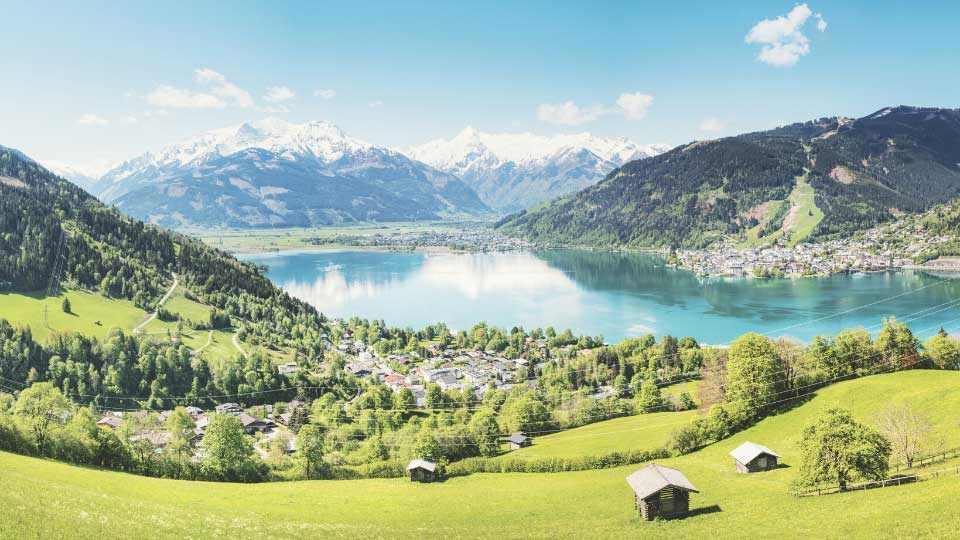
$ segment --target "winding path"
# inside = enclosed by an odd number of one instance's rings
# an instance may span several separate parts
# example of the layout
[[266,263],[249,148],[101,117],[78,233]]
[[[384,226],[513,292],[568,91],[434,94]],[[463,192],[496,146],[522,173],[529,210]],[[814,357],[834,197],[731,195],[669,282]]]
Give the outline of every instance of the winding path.
[[132,330],[135,333],[141,333],[142,328],[153,320],[156,316],[157,312],[169,298],[172,295],[179,283],[178,277],[176,273],[172,273],[173,280],[173,284],[163,297],[159,301],[155,309],[150,313],[148,317]]
[[238,335],[237,333],[233,333],[231,341],[235,347],[244,357],[248,356],[247,352],[240,346],[238,339]]

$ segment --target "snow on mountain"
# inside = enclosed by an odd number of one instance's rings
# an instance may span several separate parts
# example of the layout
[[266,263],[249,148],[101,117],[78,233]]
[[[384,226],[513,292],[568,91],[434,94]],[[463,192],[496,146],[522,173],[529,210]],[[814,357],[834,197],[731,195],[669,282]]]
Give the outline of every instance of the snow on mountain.
[[69,164],[54,160],[42,160],[42,165],[59,176],[68,180],[84,189],[89,190],[97,184],[99,178],[107,171],[111,169],[116,165],[111,162],[103,161],[79,164]]
[[273,118],[209,131],[153,153],[147,153],[126,162],[102,175],[93,193],[136,217],[170,226],[200,225],[259,226],[303,226],[347,222],[478,217],[490,212],[473,191],[453,175],[435,169],[396,152],[346,135],[334,124],[320,121],[297,125]]
[[622,137],[614,138],[599,137],[586,133],[557,135],[548,137],[529,133],[510,133],[488,134],[468,126],[451,140],[438,139],[407,149],[406,154],[429,165],[458,176],[474,188],[488,205],[503,212],[514,211],[588,186],[600,180],[613,169],[633,160],[654,156],[669,150],[669,146],[661,144],[642,146]]

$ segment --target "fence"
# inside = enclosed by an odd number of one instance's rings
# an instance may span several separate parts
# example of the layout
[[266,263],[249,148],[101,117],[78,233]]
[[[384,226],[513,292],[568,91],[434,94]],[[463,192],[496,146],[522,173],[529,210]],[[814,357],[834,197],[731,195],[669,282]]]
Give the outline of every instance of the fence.
[[805,490],[791,491],[790,494],[800,497],[818,496],[843,492],[850,492],[860,490],[865,490],[909,484],[949,475],[954,475],[960,477],[960,466],[957,466],[919,474],[895,477],[875,481],[865,482],[857,484],[849,485],[843,490],[838,487],[827,487]]
[[913,461],[912,465],[908,467],[906,464],[900,464],[892,468],[895,473],[901,470],[910,469],[928,464],[946,460],[950,458],[960,456],[960,448],[953,448],[940,453],[922,457]]

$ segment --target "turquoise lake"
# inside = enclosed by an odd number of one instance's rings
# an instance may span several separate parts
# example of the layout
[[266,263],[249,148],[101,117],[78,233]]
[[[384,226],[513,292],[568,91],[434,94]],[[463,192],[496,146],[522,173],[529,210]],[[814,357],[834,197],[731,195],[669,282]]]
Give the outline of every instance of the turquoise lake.
[[661,258],[652,255],[571,250],[525,252],[462,254],[392,253],[365,251],[308,251],[245,255],[240,258],[269,266],[268,277],[292,295],[311,303],[328,316],[384,319],[389,325],[418,328],[441,321],[456,329],[466,329],[480,321],[507,328],[511,326],[569,328],[578,334],[602,335],[609,343],[646,334],[692,336],[702,343],[724,344],[748,331],[809,341],[815,335],[860,326],[876,333],[883,317],[892,315],[908,323],[915,333],[926,337],[943,325],[952,333],[960,323],[960,282],[955,275],[910,271],[797,279],[759,280],[744,278],[699,278],[689,271],[667,268]]

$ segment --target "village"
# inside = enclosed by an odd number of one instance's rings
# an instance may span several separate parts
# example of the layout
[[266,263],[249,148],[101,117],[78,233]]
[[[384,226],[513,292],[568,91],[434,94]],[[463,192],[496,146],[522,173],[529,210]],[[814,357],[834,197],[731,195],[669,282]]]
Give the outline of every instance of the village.
[[670,266],[690,270],[704,277],[753,277],[757,278],[823,276],[839,273],[893,271],[919,267],[936,269],[942,265],[932,261],[922,266],[916,263],[918,256],[934,247],[952,241],[953,237],[930,234],[918,220],[902,220],[872,228],[851,238],[817,243],[800,243],[790,247],[781,236],[773,246],[738,248],[734,239],[727,239],[711,250],[676,250],[668,259]]
[[405,250],[427,249],[478,252],[511,251],[532,248],[533,244],[522,239],[510,237],[489,227],[481,226],[458,228],[445,228],[411,231],[398,231],[368,235],[338,235],[330,237],[321,237],[310,239],[312,244],[341,244],[355,247],[382,248]]

